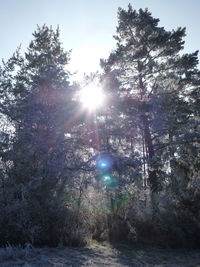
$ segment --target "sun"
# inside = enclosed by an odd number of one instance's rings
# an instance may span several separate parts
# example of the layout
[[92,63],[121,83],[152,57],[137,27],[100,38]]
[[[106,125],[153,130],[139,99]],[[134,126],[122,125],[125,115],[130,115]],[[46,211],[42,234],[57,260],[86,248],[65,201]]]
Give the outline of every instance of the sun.
[[93,111],[102,106],[104,102],[105,98],[102,88],[92,83],[82,88],[82,90],[80,92],[80,100],[84,108],[88,109],[89,111]]

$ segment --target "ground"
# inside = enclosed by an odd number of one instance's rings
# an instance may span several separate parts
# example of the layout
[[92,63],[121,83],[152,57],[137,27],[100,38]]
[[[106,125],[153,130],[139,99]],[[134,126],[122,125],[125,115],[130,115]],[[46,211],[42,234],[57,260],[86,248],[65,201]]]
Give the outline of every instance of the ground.
[[178,266],[183,267],[200,267],[200,250],[183,250],[168,249],[146,246],[139,246],[135,247],[124,244],[113,245],[105,243],[93,243],[87,247],[81,248],[68,247],[66,248],[61,247],[59,248],[32,248],[24,249],[8,247],[7,249],[0,249],[0,267],[70,267],[89,266],[93,267],[100,266],[121,267],[134,266],[138,267],[142,266],[149,267],[153,266],[162,267],[174,267]]

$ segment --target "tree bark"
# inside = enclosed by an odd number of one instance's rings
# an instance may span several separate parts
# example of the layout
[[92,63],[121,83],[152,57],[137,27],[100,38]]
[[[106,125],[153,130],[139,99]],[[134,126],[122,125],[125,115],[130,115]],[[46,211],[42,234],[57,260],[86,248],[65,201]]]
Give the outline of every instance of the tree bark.
[[148,149],[148,154],[149,158],[148,167],[149,180],[151,191],[154,192],[158,191],[158,182],[156,170],[154,168],[154,164],[153,162],[155,155],[154,149],[150,132],[148,119],[146,115],[143,115],[142,117],[144,128],[144,135],[145,143]]
[[145,144],[147,148],[148,154],[148,159],[149,161],[147,165],[148,167],[148,171],[149,181],[151,193],[152,214],[152,216],[154,219],[157,213],[158,213],[158,209],[157,194],[159,184],[158,183],[158,179],[156,170],[154,164],[154,160],[155,154],[153,145],[150,131],[148,118],[147,115],[143,114],[142,118],[144,129],[144,138]]

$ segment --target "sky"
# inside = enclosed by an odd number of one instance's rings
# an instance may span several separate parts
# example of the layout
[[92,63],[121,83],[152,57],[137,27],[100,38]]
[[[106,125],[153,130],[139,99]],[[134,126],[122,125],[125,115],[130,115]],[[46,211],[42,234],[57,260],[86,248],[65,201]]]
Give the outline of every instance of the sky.
[[115,48],[115,41],[112,36],[115,34],[117,23],[117,13],[118,7],[126,8],[130,2],[135,9],[147,7],[154,17],[160,19],[160,26],[164,26],[168,30],[176,29],[180,26],[186,28],[187,35],[185,39],[185,51],[186,53],[198,50],[200,45],[200,0],[101,0],[0,0],[0,34],[1,38],[0,45],[0,59],[8,59],[20,44],[22,45],[22,51],[25,51],[32,38],[32,32],[36,29],[37,25],[52,25],[55,30],[59,24],[63,46],[66,51],[72,49],[71,60],[69,67],[71,72],[77,71],[76,77],[80,77],[84,72],[88,73],[99,69],[99,62],[100,58],[106,58],[111,50]]

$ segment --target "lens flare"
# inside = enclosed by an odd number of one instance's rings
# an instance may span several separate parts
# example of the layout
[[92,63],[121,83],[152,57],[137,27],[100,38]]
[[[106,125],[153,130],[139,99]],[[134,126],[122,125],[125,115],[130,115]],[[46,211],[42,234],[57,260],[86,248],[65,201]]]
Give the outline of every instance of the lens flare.
[[102,176],[102,181],[104,184],[104,185],[108,186],[112,186],[114,182],[114,180],[111,174],[106,174]]
[[107,175],[103,177],[104,181],[107,181],[111,179],[111,177]]
[[109,155],[105,154],[101,154],[96,160],[96,167],[99,171],[103,171],[103,172],[107,171],[111,171],[113,166],[113,160]]
[[100,160],[97,162],[98,168],[102,169],[106,169],[107,168],[109,163],[107,162],[105,161],[107,160]]

